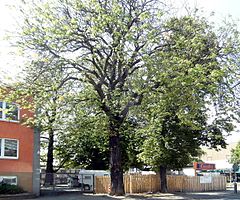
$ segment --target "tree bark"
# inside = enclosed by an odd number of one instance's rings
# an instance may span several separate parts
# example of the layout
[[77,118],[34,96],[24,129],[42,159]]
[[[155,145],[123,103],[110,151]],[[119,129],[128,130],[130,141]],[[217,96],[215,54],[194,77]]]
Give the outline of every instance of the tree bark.
[[54,134],[53,130],[49,130],[49,140],[47,152],[47,156],[46,173],[44,185],[46,186],[53,185],[54,180],[54,176],[53,161],[54,160],[53,156],[53,152],[54,146],[53,148],[54,142]]
[[166,174],[167,168],[164,166],[160,165],[160,183],[161,187],[160,192],[165,193],[167,192],[167,179]]
[[110,164],[111,180],[110,195],[115,195],[120,196],[125,194],[123,180],[123,173],[121,155],[121,148],[119,130],[120,126],[115,124],[117,124],[117,122],[112,122],[110,121],[109,129],[110,133],[109,143],[110,153]]

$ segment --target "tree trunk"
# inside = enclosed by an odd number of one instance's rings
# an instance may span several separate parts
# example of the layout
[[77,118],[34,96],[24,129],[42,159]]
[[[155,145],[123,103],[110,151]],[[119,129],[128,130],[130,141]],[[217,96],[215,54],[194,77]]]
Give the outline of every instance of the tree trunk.
[[121,155],[121,148],[119,132],[119,127],[121,127],[115,124],[117,123],[112,123],[110,122],[109,130],[110,132],[109,144],[110,152],[110,164],[111,180],[110,195],[116,195],[118,196],[123,195],[125,194],[123,180],[123,173]]
[[165,193],[167,192],[167,179],[166,174],[167,168],[164,166],[160,166],[160,183],[161,187],[160,192]]
[[47,156],[46,173],[44,185],[46,186],[53,185],[54,180],[54,176],[53,161],[54,160],[53,156],[53,152],[54,146],[53,148],[54,142],[54,134],[53,130],[49,130],[49,140],[47,152]]

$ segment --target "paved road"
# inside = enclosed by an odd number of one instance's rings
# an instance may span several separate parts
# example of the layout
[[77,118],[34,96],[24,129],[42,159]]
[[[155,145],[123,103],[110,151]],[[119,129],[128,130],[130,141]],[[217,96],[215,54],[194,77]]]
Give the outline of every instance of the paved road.
[[228,191],[220,192],[211,192],[191,193],[171,193],[161,194],[163,193],[156,194],[132,195],[128,195],[124,197],[112,197],[107,195],[79,194],[75,193],[58,195],[56,196],[43,196],[36,199],[31,199],[34,200],[119,200],[139,200],[137,199],[144,200],[157,200],[166,199],[173,200],[179,199],[179,200],[183,199],[190,200],[194,200],[199,199],[199,200],[203,199],[214,200],[239,200],[240,198],[240,190],[238,194],[234,194],[232,190],[226,190]]

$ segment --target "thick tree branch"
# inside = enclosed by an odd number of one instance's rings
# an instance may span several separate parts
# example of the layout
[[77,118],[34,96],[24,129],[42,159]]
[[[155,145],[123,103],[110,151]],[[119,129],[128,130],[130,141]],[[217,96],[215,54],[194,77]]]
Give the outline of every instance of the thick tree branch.
[[140,105],[143,99],[143,94],[142,94],[137,95],[136,93],[136,99],[133,101],[129,101],[128,103],[122,111],[121,110],[120,116],[124,119],[125,119],[128,113],[130,108],[134,106]]

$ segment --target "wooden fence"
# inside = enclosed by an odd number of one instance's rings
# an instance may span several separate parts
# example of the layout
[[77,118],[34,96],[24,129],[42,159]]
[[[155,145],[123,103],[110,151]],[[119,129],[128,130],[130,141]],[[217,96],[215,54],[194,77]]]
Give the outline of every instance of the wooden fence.
[[[222,176],[213,176],[207,179],[207,181],[202,177],[197,176],[193,177],[187,176],[167,176],[167,186],[169,192],[194,192],[211,191],[215,191],[226,190],[226,177]],[[124,175],[124,185],[126,193],[137,193],[152,192],[156,192],[160,190],[160,179],[159,175]],[[110,177],[100,177],[96,176],[95,179],[95,193],[108,193],[110,184]]]
[[178,192],[176,191],[183,192],[196,192],[211,191],[215,191],[226,190],[226,177],[224,176],[213,176],[208,178],[208,181],[210,182],[205,182],[204,184],[204,178],[206,177],[196,176],[169,176],[167,177],[168,185],[168,190],[171,192]]

